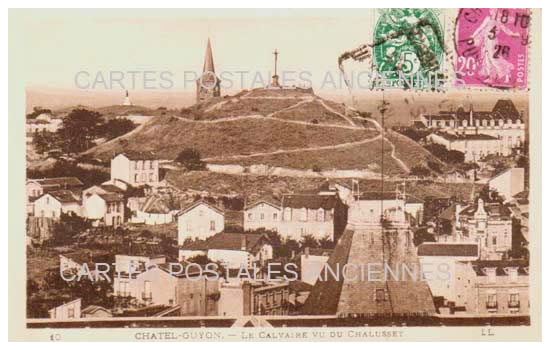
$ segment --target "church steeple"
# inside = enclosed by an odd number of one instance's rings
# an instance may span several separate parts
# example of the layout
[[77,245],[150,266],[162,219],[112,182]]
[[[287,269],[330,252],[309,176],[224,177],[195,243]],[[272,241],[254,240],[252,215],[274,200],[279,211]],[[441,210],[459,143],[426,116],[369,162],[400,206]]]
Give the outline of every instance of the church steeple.
[[210,38],[208,38],[207,46],[205,54],[204,64],[203,69],[203,73],[208,72],[216,73],[215,72],[212,49],[211,44]]
[[215,74],[215,68],[214,63],[211,43],[210,38],[208,38],[206,50],[204,59],[203,70],[202,74],[198,80],[197,78],[196,102],[198,103],[206,101],[211,99],[215,97],[219,97],[221,93],[220,88],[220,81]]

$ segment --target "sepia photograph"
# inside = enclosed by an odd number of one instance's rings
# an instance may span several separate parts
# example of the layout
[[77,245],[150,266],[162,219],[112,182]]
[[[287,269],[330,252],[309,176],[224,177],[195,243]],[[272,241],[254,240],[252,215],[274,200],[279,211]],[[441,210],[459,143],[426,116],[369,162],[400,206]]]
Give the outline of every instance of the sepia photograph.
[[10,315],[14,340],[60,341],[97,341],[118,339],[128,341],[267,341],[480,340],[540,340],[541,270],[540,159],[541,91],[540,82],[541,10],[525,8],[373,8],[369,9],[218,9],[188,10],[59,9],[9,10],[10,82],[16,78],[21,97],[10,101],[10,270],[18,275],[10,279]]

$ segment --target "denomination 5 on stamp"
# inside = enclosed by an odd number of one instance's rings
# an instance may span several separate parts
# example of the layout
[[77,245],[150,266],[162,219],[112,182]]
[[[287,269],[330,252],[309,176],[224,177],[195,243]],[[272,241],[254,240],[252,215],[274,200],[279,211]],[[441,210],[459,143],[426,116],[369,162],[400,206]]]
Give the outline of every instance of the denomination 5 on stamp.
[[455,69],[457,76],[463,80],[466,86],[487,86],[501,88],[518,88],[522,89],[527,88],[528,54],[530,14],[529,9],[461,9],[456,22],[455,43],[456,54]]

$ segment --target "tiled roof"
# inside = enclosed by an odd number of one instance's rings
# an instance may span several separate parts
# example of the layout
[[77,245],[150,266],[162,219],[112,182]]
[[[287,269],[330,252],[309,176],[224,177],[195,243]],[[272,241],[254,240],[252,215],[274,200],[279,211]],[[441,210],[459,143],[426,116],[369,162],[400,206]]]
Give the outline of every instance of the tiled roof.
[[[510,99],[499,99],[494,106],[492,111],[479,111],[473,110],[472,116],[474,120],[507,119],[514,121],[518,119],[522,119],[521,115],[518,111],[513,103]],[[425,115],[425,117],[440,120],[449,120],[456,119],[460,121],[470,119],[470,110],[465,110],[464,107],[459,107],[455,112],[451,111],[441,111],[437,114]]]
[[67,187],[67,188],[83,186],[83,184],[78,178],[74,177],[59,177],[55,178],[32,179],[27,180],[37,183],[44,187],[56,187],[63,188]]
[[447,140],[451,141],[472,140],[498,140],[498,138],[489,135],[483,134],[453,134],[445,132],[439,131],[437,131],[433,133],[444,138]]
[[133,160],[156,160],[159,158],[153,152],[139,151],[132,151],[128,150],[121,153],[126,156],[128,159]]
[[438,243],[424,243],[418,246],[417,255],[420,256],[435,256],[476,257],[478,256],[478,246],[475,244],[456,244],[448,243],[450,244]]
[[78,202],[78,200],[72,192],[68,190],[61,190],[57,191],[49,192],[47,193],[52,196],[62,203],[69,203]]
[[98,196],[99,196],[107,202],[116,202],[123,201],[124,199],[124,198],[121,194],[115,193],[105,193],[103,194],[98,194]]
[[196,241],[183,245],[182,249],[195,250],[208,250],[212,249],[227,250],[241,250],[243,242],[246,242],[246,251],[254,252],[261,247],[261,243],[268,241],[267,236],[262,234],[227,233],[223,232],[215,235],[203,241]]
[[100,187],[104,190],[108,192],[120,193],[124,193],[125,191],[122,189],[114,185],[108,184],[102,184]]
[[321,208],[326,209],[331,209],[335,208],[338,204],[338,199],[335,195],[299,194],[292,194],[290,195],[283,195],[282,202],[282,207],[285,208],[287,207],[300,209],[299,208],[317,209]]
[[275,198],[267,197],[263,197],[258,200],[246,206],[245,210],[255,207],[260,204],[263,203],[271,206],[277,209],[280,209],[280,204],[279,206],[280,201],[275,200]]
[[213,205],[202,199],[199,200],[193,203],[179,212],[177,215],[178,216],[182,215],[190,211],[199,205],[203,204],[213,210],[221,214],[221,215],[225,215],[223,210]]
[[[416,264],[418,266],[419,262],[413,245],[408,246],[402,241],[398,241],[396,245],[384,240],[370,238],[384,233],[377,230],[345,230],[327,264],[331,270],[339,273],[340,278],[336,278],[331,272],[327,273],[321,272],[322,279],[317,280],[303,308],[304,313],[310,315],[332,315],[347,316],[351,315],[398,314],[404,315],[417,314],[435,314],[435,308],[429,287],[425,281],[395,280],[390,278],[386,281],[363,278],[342,278],[344,266],[361,266],[370,263],[388,264],[392,266],[396,266]],[[382,298],[378,299],[381,294]]]
[[[484,203],[484,209],[489,216],[498,217],[508,217],[511,215],[511,211],[507,207],[500,203]],[[474,215],[478,207],[477,203],[468,206],[462,210],[461,209],[460,215],[470,216]]]

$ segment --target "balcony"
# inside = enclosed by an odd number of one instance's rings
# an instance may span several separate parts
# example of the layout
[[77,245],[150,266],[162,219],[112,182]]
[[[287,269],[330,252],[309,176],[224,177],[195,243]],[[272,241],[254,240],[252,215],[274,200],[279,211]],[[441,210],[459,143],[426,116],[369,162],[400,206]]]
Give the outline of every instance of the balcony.
[[152,293],[150,292],[148,293],[142,292],[141,295],[142,300],[147,301],[153,300],[152,299]]
[[520,301],[518,300],[514,301],[508,301],[508,308],[511,309],[519,309],[520,307]]

